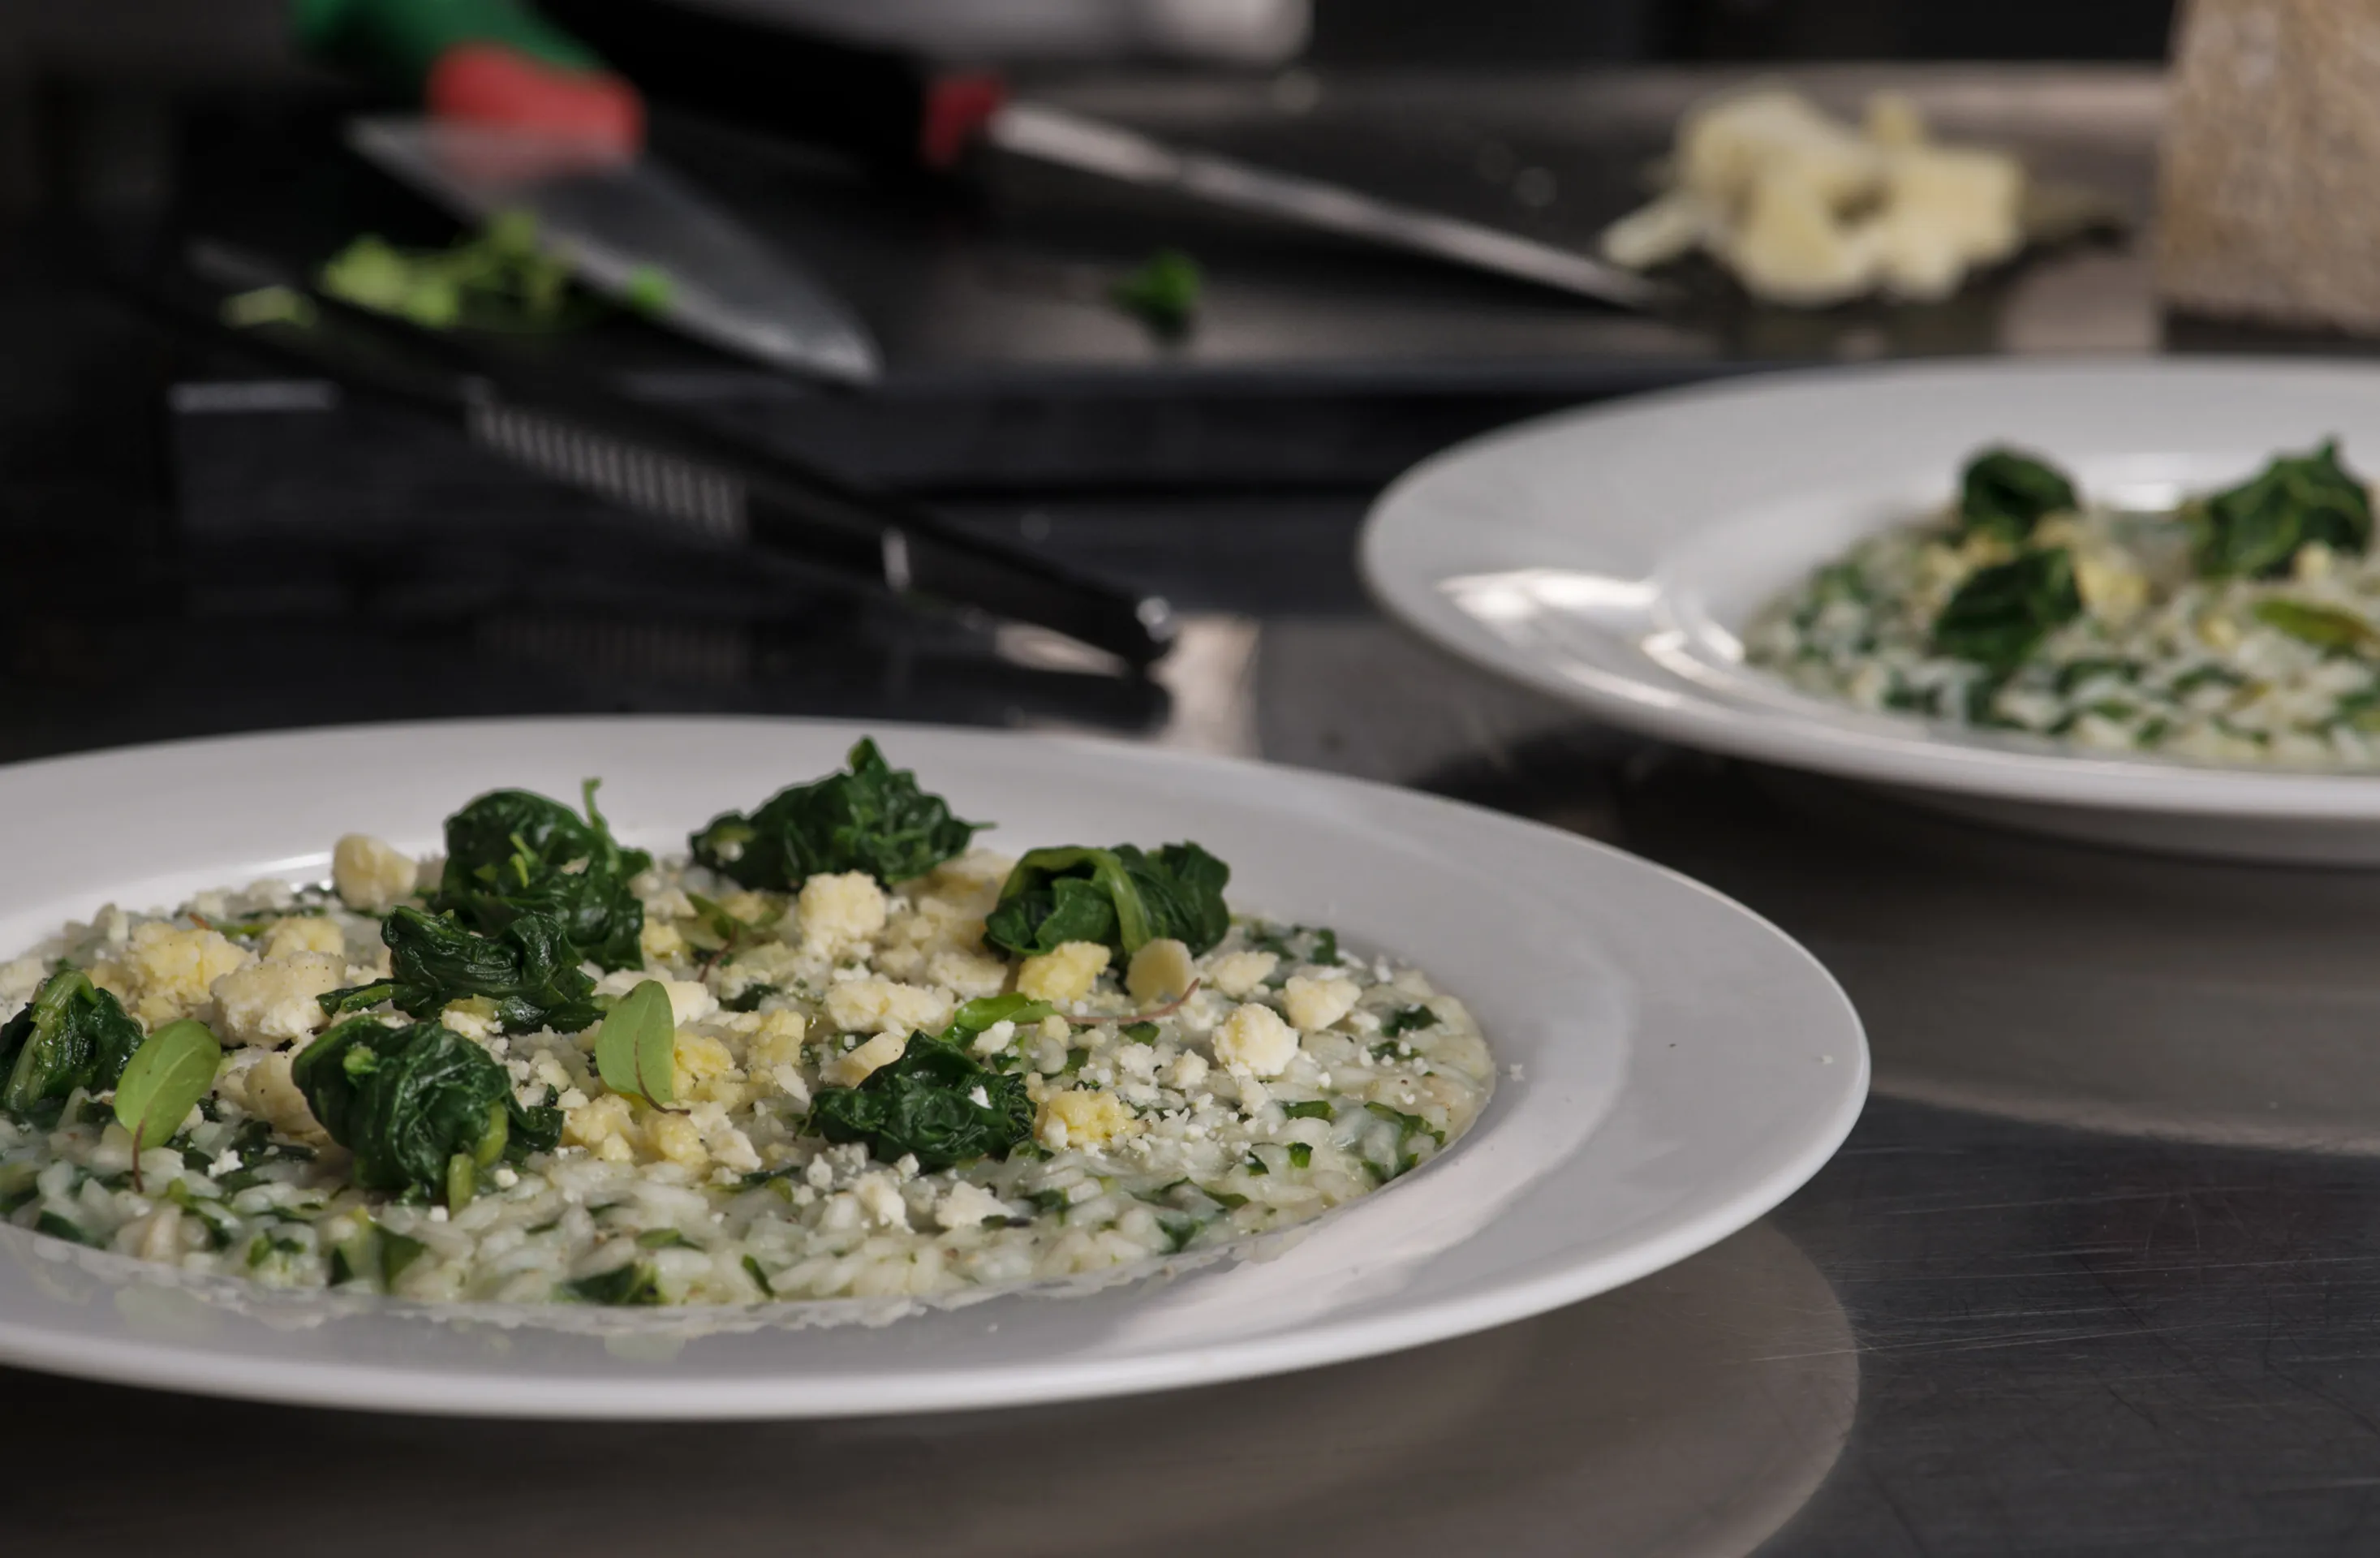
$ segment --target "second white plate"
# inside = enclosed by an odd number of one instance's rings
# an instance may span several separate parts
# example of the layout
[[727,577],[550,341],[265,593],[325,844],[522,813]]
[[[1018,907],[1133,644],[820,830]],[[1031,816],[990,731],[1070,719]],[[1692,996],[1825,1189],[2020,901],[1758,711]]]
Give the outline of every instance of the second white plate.
[[1423,463],[1376,504],[1361,544],[1366,582],[1390,612],[1457,653],[1612,721],[1670,740],[1888,785],[1932,803],[2045,831],[2166,850],[2329,864],[2380,864],[2380,775],[2219,768],[2155,758],[2098,755],[1915,719],[1877,715],[1807,695],[1743,664],[1737,635],[1762,604],[1859,539],[1944,504],[1967,456],[2000,441],[2040,451],[2074,472],[2086,491],[2147,503],[2237,481],[2279,452],[2337,436],[2354,469],[2380,472],[2380,369],[2352,364],[2210,359],[1901,365],[1766,375],[1556,415],[1479,439]]

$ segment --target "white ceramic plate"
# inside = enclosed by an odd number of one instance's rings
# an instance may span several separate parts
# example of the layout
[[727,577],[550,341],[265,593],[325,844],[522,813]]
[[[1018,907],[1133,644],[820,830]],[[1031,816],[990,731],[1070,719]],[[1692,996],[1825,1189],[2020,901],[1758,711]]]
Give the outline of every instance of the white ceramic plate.
[[428,852],[446,813],[479,790],[511,784],[569,796],[584,775],[603,776],[602,807],[625,839],[654,850],[680,850],[691,826],[831,768],[867,732],[965,816],[998,820],[998,846],[1196,838],[1233,865],[1233,905],[1337,929],[1346,943],[1408,954],[1472,1005],[1508,1074],[1482,1119],[1447,1157],[1251,1259],[1065,1297],[1017,1293],[880,1325],[816,1328],[820,1304],[651,1311],[416,1305],[350,1296],[272,1296],[225,1278],[202,1282],[14,1229],[0,1229],[0,1360],[129,1382],[335,1406],[523,1416],[675,1418],[849,1415],[1041,1402],[1215,1382],[1385,1352],[1512,1321],[1629,1282],[1699,1250],[1758,1217],[1817,1170],[1847,1133],[1864,1099],[1869,1065],[1859,1023],[1831,978],[1781,933],[1715,894],[1637,859],[1548,829],[1421,795],[1316,774],[1106,744],[912,727],[744,720],[613,719],[406,724],[169,745],[0,769],[0,949],[14,949],[109,900],[143,907],[270,873],[319,881],[337,834],[360,829]]
[[1983,444],[2004,441],[2041,451],[2072,471],[2086,492],[2145,505],[2239,480],[2272,456],[2338,434],[2350,465],[2380,475],[2380,369],[2335,362],[2166,359],[1872,367],[1771,375],[1666,393],[1535,420],[1437,456],[1400,480],[1376,504],[1361,546],[1366,581],[1390,611],[1457,653],[1623,725],[1689,745],[1898,786],[1918,798],[2051,832],[2186,852],[2335,863],[2380,863],[2380,775],[2219,768],[2165,759],[2083,754],[2042,741],[1870,713],[1800,692],[1742,663],[1737,635],[1764,603],[1863,536],[1906,521],[1950,498],[1963,461]]

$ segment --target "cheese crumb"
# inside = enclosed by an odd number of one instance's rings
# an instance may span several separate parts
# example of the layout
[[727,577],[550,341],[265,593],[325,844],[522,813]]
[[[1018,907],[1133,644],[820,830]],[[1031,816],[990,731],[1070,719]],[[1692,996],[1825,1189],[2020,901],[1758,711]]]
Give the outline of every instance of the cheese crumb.
[[308,952],[237,969],[214,980],[212,989],[222,1035],[244,1045],[276,1045],[307,1038],[322,1027],[327,1018],[317,997],[342,986],[346,967],[343,957],[322,952]]
[[1131,958],[1125,980],[1127,992],[1135,1001],[1147,1004],[1172,1000],[1186,992],[1195,976],[1192,955],[1184,942],[1170,938],[1158,938],[1144,944]]
[[831,1059],[821,1068],[820,1078],[832,1087],[856,1087],[875,1071],[898,1060],[906,1050],[907,1033],[901,1031],[887,1031],[879,1034],[850,1051]]
[[337,840],[333,856],[333,880],[337,895],[348,908],[383,913],[412,895],[418,881],[418,867],[413,858],[374,836],[352,833]]
[[979,1225],[989,1219],[1003,1219],[1009,1214],[1006,1205],[995,1196],[970,1182],[960,1181],[953,1185],[935,1207],[934,1219],[944,1229],[955,1229]]
[[885,980],[862,978],[838,983],[829,991],[825,1004],[827,1019],[842,1031],[874,1031],[905,1035],[915,1029],[938,1030],[948,1022],[952,1005],[946,995],[933,989]]
[[1278,955],[1266,951],[1246,950],[1231,954],[1215,960],[1209,970],[1209,981],[1220,992],[1235,1000],[1243,999],[1257,988],[1273,973],[1279,963]]
[[1063,1150],[1069,1146],[1099,1147],[1135,1128],[1138,1123],[1123,1102],[1111,1092],[1076,1089],[1054,1094],[1043,1102],[1037,1125],[1037,1137],[1051,1150]]
[[1278,1076],[1298,1051],[1298,1032],[1268,1006],[1251,1004],[1238,1006],[1226,1018],[1212,1042],[1217,1058],[1228,1067],[1260,1077]]
[[1017,973],[1016,991],[1034,999],[1058,1003],[1079,1001],[1089,993],[1099,976],[1106,970],[1111,959],[1110,948],[1099,943],[1067,942],[1049,953],[1027,957]]
[[805,882],[797,896],[796,907],[805,950],[815,955],[830,957],[863,945],[885,928],[887,910],[885,895],[871,875],[856,872],[812,875]]
[[338,925],[324,916],[291,916],[275,920],[266,929],[261,954],[267,962],[283,960],[301,953],[314,952],[345,956],[345,937]]
[[1310,1031],[1329,1028],[1354,1008],[1361,991],[1354,981],[1339,975],[1314,980],[1293,975],[1284,986],[1284,1004],[1289,1020],[1298,1029]]

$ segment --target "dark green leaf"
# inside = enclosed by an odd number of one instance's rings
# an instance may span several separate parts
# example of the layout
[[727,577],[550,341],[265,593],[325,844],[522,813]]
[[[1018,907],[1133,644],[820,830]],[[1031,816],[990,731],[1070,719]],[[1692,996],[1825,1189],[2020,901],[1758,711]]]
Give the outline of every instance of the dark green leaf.
[[643,909],[629,882],[651,864],[649,854],[620,847],[594,803],[595,780],[585,788],[586,817],[552,799],[523,790],[501,790],[480,796],[446,821],[447,859],[431,907],[492,936],[527,915],[551,919],[577,955],[569,961],[590,960],[610,970],[640,968]]
[[747,1254],[742,1258],[742,1268],[764,1296],[774,1299],[775,1296],[773,1285],[764,1270],[754,1257]]
[[1268,1175],[1270,1171],[1260,1156],[1252,1150],[1244,1157],[1244,1169],[1251,1175]]
[[780,993],[780,987],[774,984],[757,982],[745,987],[735,995],[721,1003],[722,1009],[733,1012],[743,1013],[755,1013],[769,996]]
[[[399,906],[383,921],[382,937],[392,953],[388,999],[410,1016],[428,1018],[455,1000],[480,995],[493,999],[504,1030],[517,1033],[549,1026],[560,1031],[579,1031],[596,1022],[602,1013],[592,998],[593,982],[579,966],[579,956],[556,919],[541,915],[521,915],[494,935],[475,934],[451,918],[430,915],[408,906]],[[350,1008],[374,987],[345,993],[343,1004]]]
[[2257,621],[2319,649],[2345,652],[2367,651],[2380,645],[2380,631],[2355,613],[2287,599],[2274,598],[2255,602],[2250,614]]
[[702,1248],[675,1229],[655,1229],[638,1234],[635,1241],[639,1248],[649,1249],[678,1248]]
[[658,1306],[663,1302],[655,1269],[639,1260],[607,1272],[563,1284],[564,1295],[573,1300],[610,1306]]
[[1443,1146],[1446,1138],[1443,1131],[1430,1126],[1419,1116],[1398,1111],[1388,1105],[1377,1102],[1367,1102],[1366,1109],[1378,1117],[1397,1124],[1405,1134],[1417,1133],[1428,1135],[1437,1145]]
[[1962,471],[1959,519],[1961,535],[1989,535],[2013,545],[2022,544],[2042,518],[2052,513],[2072,511],[2079,505],[2074,486],[2061,472],[2040,459],[2006,448],[1994,448],[1973,457]]
[[508,1144],[513,1100],[509,1078],[503,1066],[478,1045],[433,1023],[391,1029],[375,1017],[358,1017],[338,1024],[309,1045],[293,1063],[292,1077],[324,1131],[354,1154],[356,1182],[369,1188],[392,1191],[413,1189],[431,1198],[446,1193],[455,1159],[483,1167],[499,1160]]
[[2199,572],[2205,577],[2273,578],[2288,573],[2301,547],[2318,541],[2338,554],[2361,555],[2370,548],[2374,520],[2363,483],[2338,463],[2335,439],[2302,456],[2277,456],[2263,471],[2241,485],[2184,506],[2183,515],[2193,533],[2193,557]]
[[1227,1210],[1234,1210],[1249,1203],[1250,1198],[1244,1194],[1226,1191],[1200,1185],[1197,1189]]
[[1154,1043],[1160,1035],[1159,1024],[1149,1021],[1139,1021],[1124,1025],[1119,1031],[1129,1041],[1146,1044]]
[[1311,1144],[1303,1142],[1294,1142],[1288,1145],[1288,1154],[1292,1167],[1303,1169],[1311,1166],[1312,1150]]
[[1282,1102],[1281,1107],[1287,1118],[1310,1118],[1330,1119],[1333,1117],[1333,1106],[1326,1099]]
[[1068,1190],[1062,1188],[1031,1191],[1026,1199],[1038,1211],[1044,1212],[1062,1210],[1071,1204],[1071,1197]]
[[381,1272],[383,1288],[393,1287],[399,1276],[428,1251],[427,1244],[386,1228],[380,1228]]
[[1180,843],[1147,854],[1130,845],[1103,849],[1077,846],[1027,851],[1003,884],[998,907],[986,921],[985,940],[1018,955],[1040,955],[1072,940],[1100,943],[1128,956],[1154,938],[1180,939],[1195,955],[1211,949],[1229,931],[1230,919],[1223,896],[1230,868],[1194,843]]
[[34,1226],[36,1232],[70,1242],[98,1248],[100,1242],[79,1225],[52,1211],[44,1211],[39,1214]]
[[1962,583],[1939,613],[1933,628],[1933,652],[1974,663],[2002,675],[2019,666],[2049,634],[2082,613],[2082,603],[2070,554],[2063,548],[2047,548],[2024,554],[2010,562],[1979,569]]
[[889,1163],[905,1153],[915,1156],[922,1170],[931,1173],[986,1156],[1002,1158],[1029,1138],[1033,1111],[1021,1077],[986,1069],[955,1042],[916,1032],[899,1060],[872,1073],[856,1088],[821,1090],[811,1108],[810,1126],[832,1141],[866,1143],[876,1158]]
[[919,790],[912,772],[891,769],[871,740],[863,739],[849,751],[847,771],[780,791],[751,814],[724,812],[690,839],[696,860],[748,888],[793,892],[814,874],[865,871],[887,885],[917,877],[966,850],[973,834],[989,825],[954,819],[942,798]]
[[1434,1010],[1427,1004],[1416,1004],[1393,1010],[1383,1022],[1381,1031],[1385,1037],[1393,1038],[1437,1026],[1439,1019]]
[[86,974],[69,968],[52,976],[31,1003],[0,1028],[0,1067],[6,1067],[6,1086],[0,1086],[0,1110],[22,1117],[37,1112],[37,1105],[60,1103],[79,1088],[92,1093],[113,1088],[144,1039],[139,1024],[125,1013],[114,994],[94,985]]

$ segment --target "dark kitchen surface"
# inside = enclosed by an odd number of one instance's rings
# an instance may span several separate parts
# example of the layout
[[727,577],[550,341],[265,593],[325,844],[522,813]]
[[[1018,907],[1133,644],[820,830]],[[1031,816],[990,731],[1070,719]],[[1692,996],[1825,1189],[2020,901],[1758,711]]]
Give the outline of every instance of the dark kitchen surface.
[[[1396,780],[1615,841],[1714,883],[1802,938],[1843,981],[1871,1027],[1878,1094],[1839,1159],[1752,1231],[1628,1290],[1478,1337],[1315,1373],[1137,1400],[926,1420],[718,1426],[497,1425],[218,1404],[0,1370],[6,1461],[43,1479],[13,1502],[8,1552],[416,1552],[433,1543],[595,1554],[808,1546],[841,1553],[1575,1553],[2370,1552],[2380,1537],[2380,975],[2369,952],[2370,877],[2175,862],[2030,840],[1890,806],[1847,787],[1643,746],[1437,657],[1366,606],[1348,558],[1366,499],[1394,464],[1485,418],[1611,388],[1656,359],[1681,376],[1742,361],[1734,350],[1632,355],[1594,332],[1668,328],[1594,317],[1491,284],[1345,255],[1283,258],[1285,280],[1219,281],[1214,327],[1177,362],[1088,303],[1010,311],[966,236],[911,272],[953,276],[947,313],[876,311],[902,370],[881,410],[796,394],[642,338],[618,343],[613,370],[934,495],[953,516],[1176,599],[1188,628],[1155,683],[1097,675],[1046,639],[925,618],[733,556],[663,546],[619,517],[526,484],[439,433],[172,349],[90,288],[55,224],[0,256],[0,756],[19,757],[198,733],[427,715],[604,710],[735,710],[1077,729]],[[2161,330],[2121,250],[2070,258],[2101,279],[2038,315],[1996,292],[1993,333],[1946,347],[2150,347]],[[2131,124],[2141,80],[1999,74],[2009,93],[2067,93],[2075,125]],[[1402,300],[1367,332],[1352,299],[1372,286]],[[1320,309],[1310,353],[1267,339]]]

